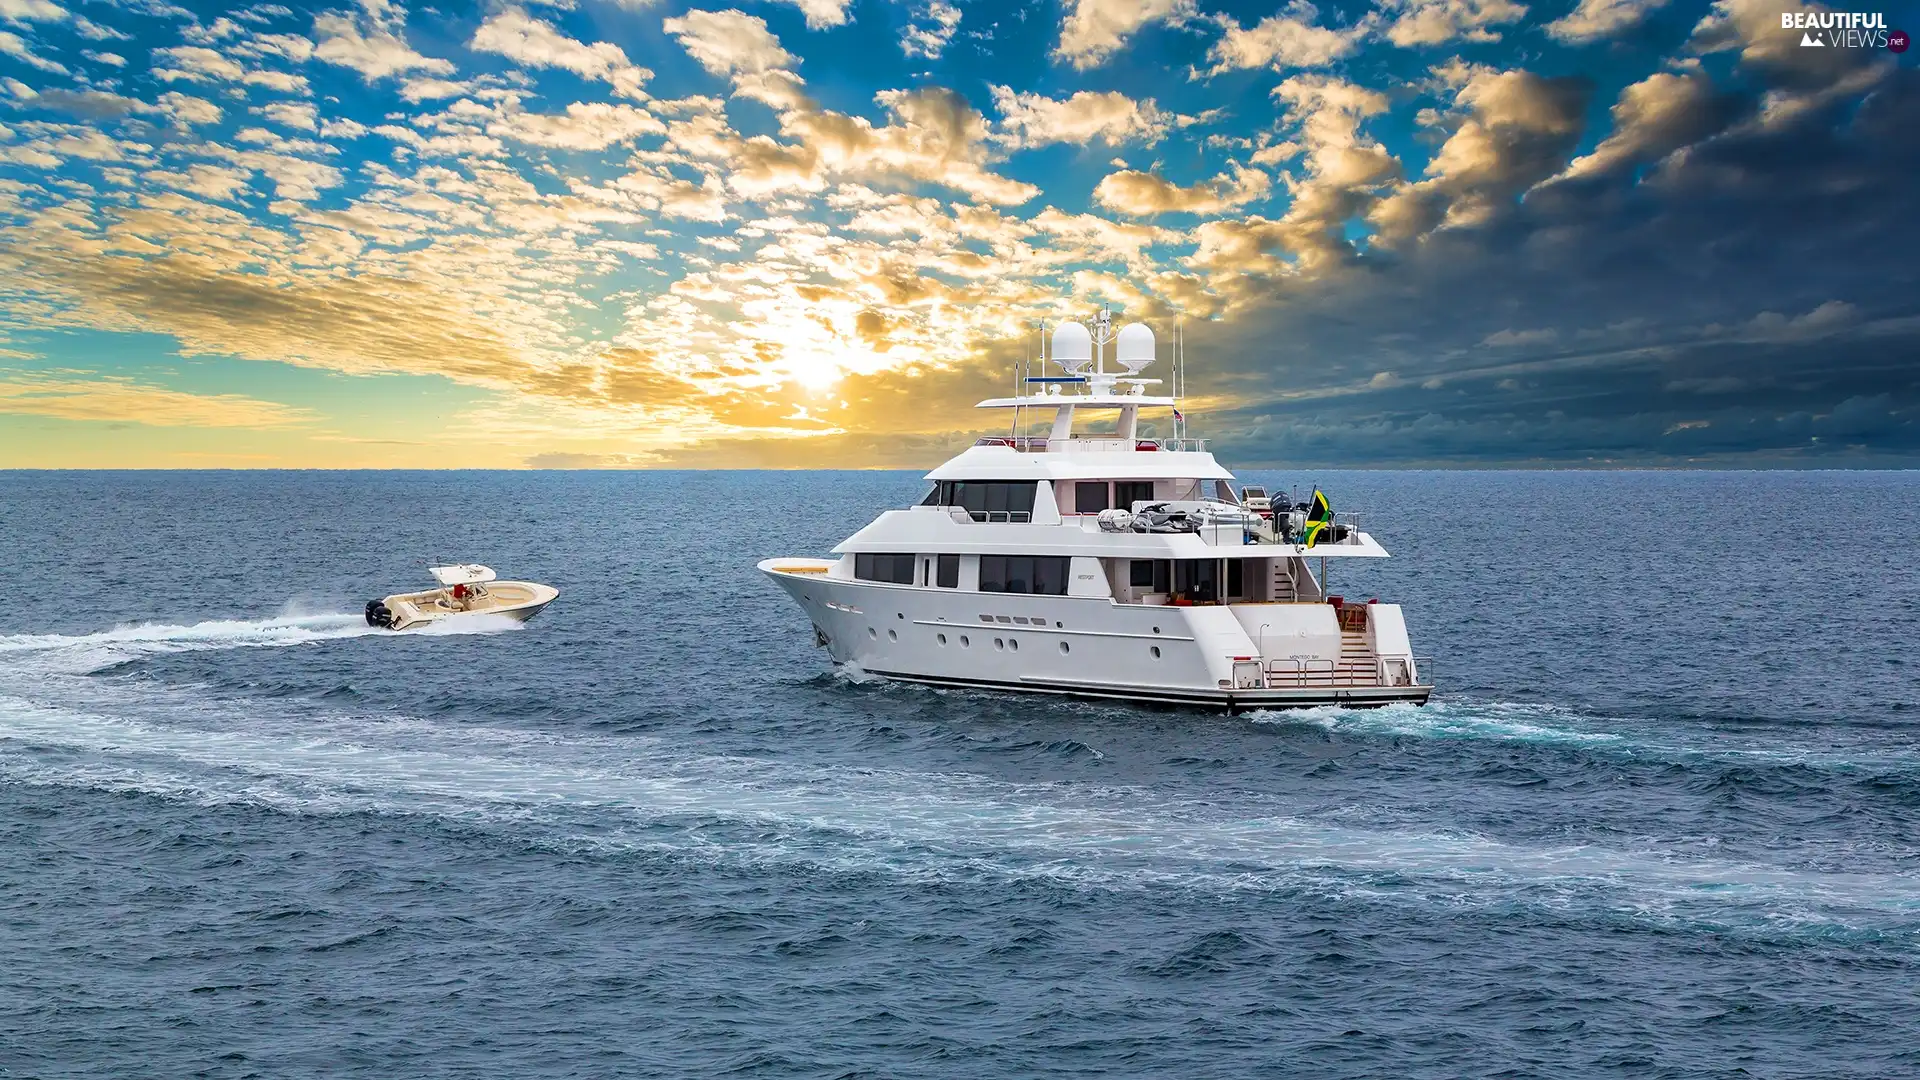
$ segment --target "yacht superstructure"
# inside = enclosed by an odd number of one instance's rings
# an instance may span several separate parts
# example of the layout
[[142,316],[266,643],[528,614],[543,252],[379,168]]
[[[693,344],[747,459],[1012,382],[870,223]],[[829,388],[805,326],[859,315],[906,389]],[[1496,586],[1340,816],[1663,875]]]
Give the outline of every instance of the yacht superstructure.
[[[1049,354],[1013,397],[982,400],[980,408],[1053,413],[1048,436],[1026,436],[1017,418],[1008,437],[985,437],[926,476],[932,487],[920,505],[885,513],[832,550],[837,559],[775,558],[758,565],[802,605],[831,660],[886,677],[923,683],[1243,709],[1286,706],[1424,703],[1432,690],[1425,660],[1414,656],[1400,606],[1328,595],[1323,585],[1329,560],[1388,557],[1374,538],[1331,514],[1316,490],[1314,504],[1290,506],[1255,487],[1236,495],[1232,476],[1198,440],[1184,437],[1177,390],[1163,397],[1147,392],[1161,381],[1140,375],[1157,357],[1152,330],[1136,322],[1114,332],[1104,311],[1091,328],[1070,321],[1052,330]],[[1175,436],[1143,439],[1138,431],[1141,410],[1168,410]],[[1117,415],[1112,434],[1075,434],[1075,420],[1087,412]],[[1106,346],[1113,344],[1119,371],[1107,367]]]

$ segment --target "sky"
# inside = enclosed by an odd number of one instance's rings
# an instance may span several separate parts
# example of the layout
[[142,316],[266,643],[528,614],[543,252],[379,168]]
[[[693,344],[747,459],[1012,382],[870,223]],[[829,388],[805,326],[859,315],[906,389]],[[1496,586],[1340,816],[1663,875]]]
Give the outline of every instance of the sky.
[[1189,428],[1231,465],[1868,467],[1920,465],[1920,54],[1898,49],[1915,8],[1865,9],[1870,30],[1784,28],[1826,8],[1784,0],[1375,0],[1317,5],[1169,0],[705,0],[584,0],[233,6],[149,0],[0,0],[0,467],[225,468],[909,467],[936,464],[1003,420],[971,405],[1006,391],[1044,323],[1087,318],[1099,304],[1186,342]]

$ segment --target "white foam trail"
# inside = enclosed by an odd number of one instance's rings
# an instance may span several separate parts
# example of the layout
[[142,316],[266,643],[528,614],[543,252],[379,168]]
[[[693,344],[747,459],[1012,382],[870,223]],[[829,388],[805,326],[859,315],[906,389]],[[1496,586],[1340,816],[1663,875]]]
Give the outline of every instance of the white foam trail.
[[1675,908],[1776,912],[1867,912],[1870,922],[1912,918],[1920,908],[1920,879],[1904,874],[1839,874],[1576,845],[1533,849],[1470,834],[1373,831],[1300,816],[1250,793],[1228,805],[1138,789],[1062,784],[1008,784],[972,776],[802,765],[752,758],[690,756],[654,739],[570,740],[522,732],[362,720],[262,730],[273,718],[256,716],[216,729],[185,727],[0,698],[0,776],[19,782],[141,791],[212,803],[245,802],[292,813],[376,812],[529,826],[539,835],[578,836],[667,852],[935,876],[956,871],[1012,876],[1042,875],[1114,888],[1153,884],[1220,889],[1311,887],[1360,875],[1379,893],[1442,894],[1490,902],[1593,903],[1595,891],[1636,912]]
[[284,615],[261,620],[212,620],[191,624],[145,623],[84,635],[38,634],[0,635],[0,669],[30,670],[34,674],[83,674],[142,657],[175,653],[257,647],[284,647],[370,636],[455,636],[498,633],[522,629],[525,624],[508,616],[482,613],[437,622],[399,633],[368,625],[363,615],[333,614]]
[[281,647],[364,636],[384,632],[366,624],[363,615],[327,614],[323,615],[284,616],[258,620],[211,620],[189,625],[156,623],[134,625],[86,635],[0,635],[0,668],[31,668],[34,673],[82,674],[144,656],[184,652],[253,647]]
[[1296,710],[1260,710],[1248,713],[1251,722],[1277,726],[1309,724],[1334,733],[1441,740],[1491,741],[1576,749],[1677,763],[1693,761],[1744,762],[1765,765],[1803,765],[1825,768],[1910,768],[1920,764],[1920,756],[1902,746],[1872,745],[1868,733],[1854,732],[1857,743],[1842,747],[1797,745],[1770,728],[1761,742],[1744,744],[1741,735],[1723,731],[1714,732],[1710,741],[1695,745],[1663,739],[1652,733],[1663,725],[1654,720],[1582,716],[1562,707],[1541,704],[1436,702],[1424,706],[1394,705],[1364,710],[1330,706]]
[[1273,724],[1306,723],[1336,732],[1443,739],[1452,738],[1592,746],[1618,745],[1628,738],[1616,732],[1582,730],[1578,720],[1553,707],[1498,703],[1482,704],[1433,703],[1425,706],[1395,705],[1361,710],[1330,706],[1289,711],[1261,710],[1247,714],[1253,722]]

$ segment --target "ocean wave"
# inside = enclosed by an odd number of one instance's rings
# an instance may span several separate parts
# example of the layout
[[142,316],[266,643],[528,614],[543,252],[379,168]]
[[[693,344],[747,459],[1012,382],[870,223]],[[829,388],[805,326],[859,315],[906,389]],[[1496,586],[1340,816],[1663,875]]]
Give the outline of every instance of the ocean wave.
[[292,815],[422,815],[494,831],[687,857],[896,875],[915,880],[1042,879],[1086,889],[1335,890],[1392,903],[1625,913],[1634,918],[1749,927],[1814,926],[1903,934],[1920,926],[1920,878],[1901,872],[1834,872],[1579,842],[1533,846],[1460,831],[1365,827],[1250,794],[1229,800],[1120,785],[1000,782],[982,777],[687,753],[669,741],[612,736],[577,739],[511,729],[441,729],[420,721],[344,716],[319,725],[229,716],[219,728],[172,717],[130,717],[0,698],[0,776],[12,782],[133,792],[199,803],[253,805]]

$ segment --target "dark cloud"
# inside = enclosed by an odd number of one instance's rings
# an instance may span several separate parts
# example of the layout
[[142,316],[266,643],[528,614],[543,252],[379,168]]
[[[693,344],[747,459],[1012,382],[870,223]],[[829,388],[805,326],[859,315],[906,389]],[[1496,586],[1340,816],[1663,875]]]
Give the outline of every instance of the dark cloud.
[[[1208,411],[1205,422],[1234,458],[1267,462],[1534,462],[1760,460],[1827,464],[1920,462],[1920,139],[1920,72],[1872,67],[1879,60],[1797,61],[1776,51],[1764,52],[1731,84],[1717,87],[1695,73],[1654,78],[1613,108],[1612,149],[1603,140],[1587,168],[1552,162],[1551,147],[1494,139],[1477,174],[1494,179],[1472,191],[1490,210],[1473,223],[1439,226],[1445,207],[1458,206],[1460,184],[1427,181],[1424,233],[1371,249],[1336,274],[1275,285],[1264,307],[1233,325],[1193,329],[1194,387],[1242,404]],[[1505,115],[1535,116],[1526,133],[1554,136],[1576,91],[1564,87],[1561,105],[1542,113],[1508,100]],[[1496,128],[1477,110],[1465,121]],[[1509,179],[1530,178],[1522,196]]]

